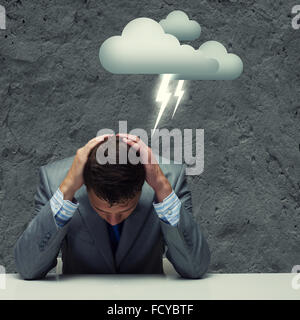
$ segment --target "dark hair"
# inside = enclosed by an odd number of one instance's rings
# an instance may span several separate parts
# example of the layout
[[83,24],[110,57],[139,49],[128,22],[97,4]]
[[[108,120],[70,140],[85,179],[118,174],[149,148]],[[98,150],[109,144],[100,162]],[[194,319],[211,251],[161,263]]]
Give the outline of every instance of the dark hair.
[[[102,142],[91,150],[84,168],[83,176],[85,184],[88,190],[92,189],[96,195],[98,197],[108,202],[111,206],[116,203],[121,203],[126,202],[126,200],[132,199],[142,188],[145,181],[145,170],[144,165],[140,162],[133,164],[128,161],[128,152],[131,147],[117,136],[111,136],[103,142],[105,142],[113,144],[113,150],[116,150],[116,164],[109,163],[101,164],[97,161],[96,155],[98,148],[104,143]],[[127,164],[119,164],[119,144],[123,144],[120,147],[126,150],[127,158]],[[107,148],[104,153],[104,157],[108,155]],[[135,155],[139,156],[139,151],[137,151]]]

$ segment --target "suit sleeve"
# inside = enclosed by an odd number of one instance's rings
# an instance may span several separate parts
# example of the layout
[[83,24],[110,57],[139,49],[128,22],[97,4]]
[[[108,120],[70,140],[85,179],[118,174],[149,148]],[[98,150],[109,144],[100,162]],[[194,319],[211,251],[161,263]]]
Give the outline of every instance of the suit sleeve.
[[210,251],[206,240],[198,224],[194,219],[192,211],[192,202],[191,193],[188,187],[185,172],[186,165],[183,165],[176,183],[174,190],[181,203],[179,221],[177,225],[173,226],[162,221],[160,222],[162,231],[166,245],[166,257],[172,264],[177,272],[184,278],[200,279],[206,272],[210,262]]
[[22,278],[27,280],[43,278],[50,270],[56,266],[57,262],[57,258],[63,239],[67,233],[68,223],[64,228],[59,228],[56,223],[51,209],[50,200],[52,196],[48,183],[46,171],[42,166],[39,171],[39,183],[34,197],[35,209],[35,216],[24,231],[18,240],[14,248],[15,261],[17,269]]

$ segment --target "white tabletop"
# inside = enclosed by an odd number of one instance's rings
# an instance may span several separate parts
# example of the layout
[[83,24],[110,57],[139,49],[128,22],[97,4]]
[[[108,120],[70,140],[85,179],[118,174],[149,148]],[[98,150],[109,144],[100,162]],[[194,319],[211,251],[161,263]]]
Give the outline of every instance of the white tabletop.
[[6,274],[5,289],[0,289],[0,300],[15,299],[37,299],[41,300],[48,299],[62,299],[121,300],[158,300],[162,299],[167,300],[216,300],[223,299],[227,300],[236,299],[242,300],[247,299],[263,300],[276,299],[300,299],[300,289],[293,289],[292,284],[292,279],[297,274],[293,273],[243,274],[217,274],[209,273],[202,279],[185,279],[181,278],[176,275],[129,275],[125,274],[109,275],[61,275],[49,274],[44,280],[22,280],[18,274]]

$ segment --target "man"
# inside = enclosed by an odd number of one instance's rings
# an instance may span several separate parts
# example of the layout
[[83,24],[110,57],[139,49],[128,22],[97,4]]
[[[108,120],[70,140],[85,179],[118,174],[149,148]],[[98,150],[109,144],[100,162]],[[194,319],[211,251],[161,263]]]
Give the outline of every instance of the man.
[[[208,269],[210,253],[207,243],[192,215],[192,203],[185,176],[185,164],[159,164],[150,148],[137,136],[120,133],[116,135],[103,135],[92,139],[83,147],[78,149],[75,156],[51,163],[40,168],[40,182],[35,195],[35,211],[36,215],[18,240],[15,247],[15,257],[17,269],[23,279],[38,279],[44,277],[56,264],[59,251],[62,250],[63,274],[80,273],[116,273],[163,274],[162,258],[166,248],[166,256],[180,275],[185,278],[201,278]],[[104,144],[112,146],[116,151],[116,164],[99,162],[98,153]],[[119,146],[125,148],[128,157],[131,148],[142,160],[137,164],[118,164]]]

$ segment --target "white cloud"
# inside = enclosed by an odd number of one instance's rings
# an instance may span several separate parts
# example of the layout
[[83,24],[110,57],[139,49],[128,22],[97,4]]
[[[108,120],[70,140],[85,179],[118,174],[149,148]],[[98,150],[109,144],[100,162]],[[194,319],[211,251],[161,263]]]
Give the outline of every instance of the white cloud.
[[200,51],[188,45],[181,45],[177,38],[171,34],[166,34],[160,24],[149,18],[138,18],[129,22],[125,27],[121,36],[114,36],[108,39],[101,45],[99,55],[101,63],[106,70],[112,73],[123,74],[163,74],[167,73],[178,74],[193,72],[209,74],[217,72],[218,64],[216,60],[207,57]]
[[183,72],[185,73],[175,75],[173,79],[196,80],[231,80],[235,79],[240,76],[243,70],[243,63],[241,59],[237,55],[227,52],[226,48],[220,43],[216,41],[207,41],[201,45],[197,51],[201,51],[205,57],[217,60],[219,65],[218,69],[216,73],[212,73],[202,74],[195,71]]
[[128,23],[120,36],[114,36],[104,41],[100,48],[99,55],[100,61],[102,65],[107,71],[117,74],[174,74],[174,78],[178,79],[187,80],[191,79],[198,80],[231,80],[236,78],[243,72],[243,64],[241,60],[237,55],[227,52],[226,48],[220,43],[215,41],[208,41],[202,44],[197,50],[188,45],[181,45],[178,39],[174,36],[166,33],[160,24],[149,18],[137,18]]
[[190,20],[187,14],[179,10],[175,10],[168,14],[167,19],[162,19],[159,23],[163,28],[166,33],[174,35],[178,40],[194,40],[199,38],[201,31],[201,27],[198,22],[194,20]]

